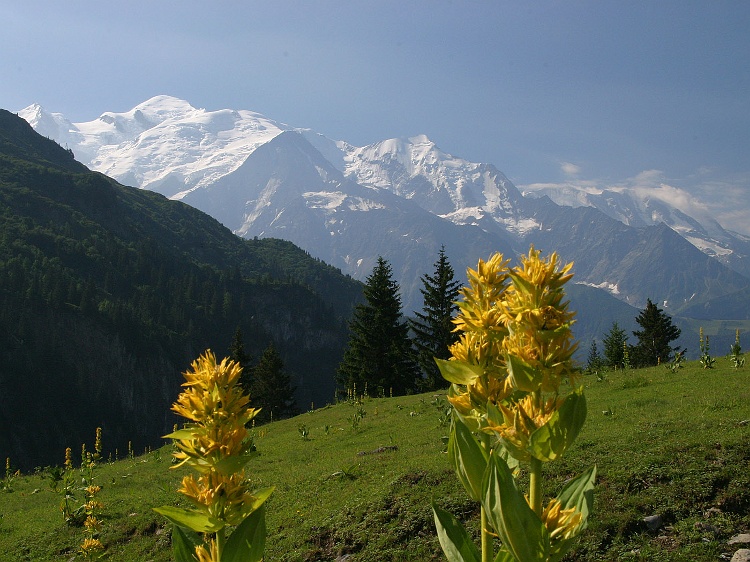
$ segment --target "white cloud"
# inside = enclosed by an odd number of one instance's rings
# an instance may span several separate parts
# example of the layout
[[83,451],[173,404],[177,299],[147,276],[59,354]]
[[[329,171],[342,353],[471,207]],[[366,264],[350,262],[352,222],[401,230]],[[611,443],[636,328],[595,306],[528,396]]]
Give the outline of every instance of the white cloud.
[[[667,178],[663,171],[652,169],[643,171],[632,177],[616,182],[591,179],[572,178],[567,181],[556,183],[537,183],[519,186],[523,193],[537,192],[546,194],[561,204],[577,206],[587,204],[585,194],[600,195],[604,190],[620,193],[632,192],[639,199],[657,199],[677,208],[703,223],[713,218],[725,228],[750,237],[750,198],[747,193],[750,182],[750,173],[737,175],[729,178],[713,178],[715,171],[704,167],[696,171],[694,175],[682,179]],[[570,164],[574,169],[579,170],[577,166]],[[565,162],[561,168],[565,171]]]
[[574,164],[569,162],[561,162],[561,169],[563,173],[569,176],[577,176],[581,171],[580,166]]

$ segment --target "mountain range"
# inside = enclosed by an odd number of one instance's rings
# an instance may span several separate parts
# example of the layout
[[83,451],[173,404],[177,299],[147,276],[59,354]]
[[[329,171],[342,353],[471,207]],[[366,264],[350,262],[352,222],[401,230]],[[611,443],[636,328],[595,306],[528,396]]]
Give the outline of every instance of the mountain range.
[[[458,272],[496,250],[513,256],[533,245],[547,252],[558,251],[564,261],[575,261],[576,283],[604,290],[616,298],[639,308],[649,297],[673,314],[699,305],[704,315],[713,316],[712,299],[727,297],[750,286],[750,239],[726,230],[709,215],[690,216],[692,207],[681,209],[662,199],[623,190],[570,189],[522,194],[505,175],[490,163],[474,163],[443,152],[424,135],[403,139],[390,139],[360,148],[269,119],[251,111],[196,109],[184,100],[159,95],[124,113],[106,112],[93,122],[75,123],[33,104],[18,113],[39,132],[73,151],[83,163],[126,184],[152,190],[205,211],[241,237],[277,237],[290,240],[313,255],[360,280],[369,274],[379,254],[390,261],[401,287],[406,311],[421,307],[419,276],[429,270],[442,244]],[[747,320],[747,310],[733,313]]]
[[78,450],[82,443],[92,444],[95,427],[102,427],[108,447],[125,455],[129,444],[139,453],[146,446],[159,445],[178,420],[169,411],[184,379],[179,375],[207,348],[222,359],[239,333],[252,366],[271,343],[276,348],[296,390],[297,406],[302,409],[332,402],[335,389],[334,375],[348,337],[347,322],[356,303],[362,299],[362,284],[288,242],[276,239],[243,240],[204,212],[150,191],[128,187],[75,161],[71,152],[34,132],[26,121],[0,109],[0,427],[0,455],[24,470],[62,462],[66,446]]

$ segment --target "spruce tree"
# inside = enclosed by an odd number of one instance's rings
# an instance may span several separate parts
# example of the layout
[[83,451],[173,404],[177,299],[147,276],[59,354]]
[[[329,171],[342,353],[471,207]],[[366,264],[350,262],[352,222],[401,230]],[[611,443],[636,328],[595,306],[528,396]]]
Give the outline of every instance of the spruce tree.
[[295,388],[291,384],[291,379],[284,369],[283,360],[272,343],[263,352],[258,364],[252,370],[252,379],[250,395],[252,407],[262,409],[256,418],[260,421],[268,421],[280,419],[294,414],[296,410],[294,395]]
[[603,338],[604,350],[604,358],[606,365],[614,369],[623,368],[625,360],[624,353],[625,346],[627,343],[627,339],[625,330],[620,329],[617,322],[615,321],[607,335]]
[[587,367],[586,367],[589,372],[596,372],[602,368],[603,362],[602,358],[599,354],[597,346],[596,339],[593,339],[591,343],[587,360]]
[[251,371],[251,357],[246,353],[241,328],[238,326],[233,337],[229,350],[229,358],[237,362],[244,369],[239,379],[241,384],[246,393],[250,393],[252,372]]
[[371,275],[366,280],[364,291],[366,302],[356,307],[350,325],[350,338],[337,374],[337,383],[344,388],[352,390],[355,386],[359,394],[367,388],[368,393],[386,395],[390,393],[401,395],[414,390],[419,373],[414,351],[408,333],[408,324],[402,317],[402,306],[398,285],[392,278],[392,268],[384,258],[379,257]]
[[434,359],[447,359],[451,356],[449,348],[458,338],[458,334],[454,332],[453,317],[458,308],[455,302],[459,294],[460,282],[454,280],[454,271],[447,258],[444,245],[440,251],[433,276],[424,274],[421,278],[424,287],[420,291],[424,299],[423,313],[415,312],[416,319],[410,320],[410,326],[414,335],[413,340],[417,355],[417,359],[425,378],[421,381],[423,389],[428,391],[446,387],[448,383],[442,378]]
[[667,363],[671,360],[673,352],[680,351],[680,347],[671,347],[670,343],[680,336],[681,330],[673,325],[671,318],[655,305],[651,300],[647,299],[646,307],[636,318],[636,322],[641,326],[642,330],[633,332],[634,337],[638,338],[638,342],[633,348],[631,354],[631,363],[637,367],[644,367],[656,365],[661,362]]

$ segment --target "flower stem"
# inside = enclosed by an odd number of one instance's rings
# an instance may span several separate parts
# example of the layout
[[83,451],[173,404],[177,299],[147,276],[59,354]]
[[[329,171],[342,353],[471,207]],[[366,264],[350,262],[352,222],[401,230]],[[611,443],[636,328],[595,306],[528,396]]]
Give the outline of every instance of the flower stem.
[[[485,509],[481,506],[481,544],[482,562],[491,562],[494,560],[493,544],[493,536],[489,529],[489,520]],[[480,440],[482,446],[489,455],[491,451],[490,435],[482,432],[480,435]]]
[[217,552],[218,560],[221,560],[226,538],[225,528],[222,528],[216,532],[215,536],[217,548]]
[[542,512],[542,461],[533,457],[530,459],[530,481],[529,500],[530,506],[535,513],[541,518]]

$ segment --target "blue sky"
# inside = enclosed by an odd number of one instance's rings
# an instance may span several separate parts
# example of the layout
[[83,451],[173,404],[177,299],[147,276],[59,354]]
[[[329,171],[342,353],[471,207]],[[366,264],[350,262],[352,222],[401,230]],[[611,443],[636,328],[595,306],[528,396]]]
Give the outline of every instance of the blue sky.
[[89,121],[106,111],[124,111],[157,94],[170,94],[207,109],[249,109],[294,126],[305,127],[359,146],[387,138],[426,134],[443,150],[472,161],[492,162],[518,185],[579,182],[602,187],[635,185],[643,178],[690,192],[731,228],[750,234],[750,1],[558,1],[508,2],[500,0],[263,1],[206,2],[184,1],[73,2],[0,0],[0,108],[16,111],[35,102],[74,121]]

